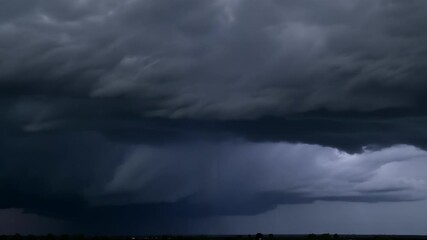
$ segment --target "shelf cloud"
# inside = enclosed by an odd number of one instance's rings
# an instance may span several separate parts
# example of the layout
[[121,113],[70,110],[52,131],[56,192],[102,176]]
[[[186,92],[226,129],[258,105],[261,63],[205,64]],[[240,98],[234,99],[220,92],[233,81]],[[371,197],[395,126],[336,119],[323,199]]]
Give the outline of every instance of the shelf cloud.
[[319,202],[334,204],[406,204],[423,202],[427,198],[426,160],[427,156],[426,87],[426,1],[364,1],[336,0],[319,2],[300,0],[279,1],[231,0],[142,1],[84,0],[6,0],[0,2],[0,207],[0,219],[28,214],[42,218],[41,222],[58,221],[70,231],[95,233],[109,231],[119,234],[139,231],[141,223],[147,232],[195,232],[184,225],[213,218],[241,217],[247,219],[268,214],[288,205],[313,205]]

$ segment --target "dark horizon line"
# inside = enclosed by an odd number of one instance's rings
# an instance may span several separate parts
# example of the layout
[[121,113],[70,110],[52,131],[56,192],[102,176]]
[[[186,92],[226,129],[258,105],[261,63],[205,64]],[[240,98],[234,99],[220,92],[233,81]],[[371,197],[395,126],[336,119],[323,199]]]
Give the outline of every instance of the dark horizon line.
[[254,236],[258,233],[262,233],[266,237],[271,234],[277,237],[279,236],[284,237],[306,237],[312,235],[319,237],[323,235],[328,235],[332,236],[336,234],[341,237],[347,237],[364,238],[380,236],[395,237],[409,237],[422,238],[427,237],[427,234],[385,234],[381,233],[369,234],[357,234],[328,232],[318,233],[309,233],[287,234],[281,234],[266,232],[254,232],[252,233],[224,234],[165,234],[149,234],[145,235],[137,234],[121,235],[123,234],[91,234],[75,233],[69,234],[65,233],[57,234],[50,233],[44,234],[24,234],[20,233],[10,234],[0,234],[1,237],[13,237],[19,235],[24,238],[29,237],[50,236],[65,236],[76,237],[80,236],[89,237],[113,237],[124,238],[137,239],[147,237],[211,237],[231,237],[242,236],[240,237]]

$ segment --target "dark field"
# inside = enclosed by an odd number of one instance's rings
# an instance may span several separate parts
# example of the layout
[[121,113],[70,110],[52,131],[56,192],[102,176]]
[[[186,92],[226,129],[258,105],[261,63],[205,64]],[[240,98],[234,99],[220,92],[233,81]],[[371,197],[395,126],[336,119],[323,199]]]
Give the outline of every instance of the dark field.
[[259,234],[237,235],[168,235],[146,236],[95,236],[73,235],[54,235],[50,234],[46,235],[4,235],[0,236],[0,240],[152,240],[175,239],[207,240],[232,239],[240,239],[244,240],[255,239],[259,240],[260,239],[266,240],[271,239],[298,240],[413,240],[427,239],[427,236],[417,235],[349,235],[327,234],[292,235],[283,235],[263,234],[262,236]]

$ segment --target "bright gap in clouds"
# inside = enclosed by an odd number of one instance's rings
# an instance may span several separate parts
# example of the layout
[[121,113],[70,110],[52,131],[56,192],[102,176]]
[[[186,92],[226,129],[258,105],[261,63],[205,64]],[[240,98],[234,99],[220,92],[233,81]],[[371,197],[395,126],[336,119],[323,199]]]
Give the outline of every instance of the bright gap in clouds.
[[[361,153],[351,154],[333,148],[316,145],[281,143],[252,143],[236,141],[213,144],[202,143],[175,145],[164,148],[141,146],[135,147],[115,170],[113,176],[104,186],[90,197],[95,205],[114,204],[149,203],[162,202],[171,203],[184,200],[192,204],[202,204],[225,214],[255,214],[272,209],[282,204],[313,202],[317,200],[334,201],[383,202],[423,200],[426,196],[427,178],[424,173],[427,169],[427,152],[409,145],[398,145],[382,149],[372,150],[364,149]],[[250,201],[262,207],[254,211],[238,204]],[[127,195],[126,200],[122,197],[114,199],[119,195]]]
[[358,234],[392,234],[399,235],[403,234],[412,235],[426,235],[425,223],[427,220],[426,212],[419,209],[427,209],[427,200],[410,202],[369,203],[354,202],[350,203],[346,202],[332,202],[320,201],[310,204],[283,205],[274,210],[254,216],[230,216],[218,218],[212,218],[202,223],[205,230],[209,229],[213,232],[217,232],[218,228],[213,227],[221,222],[221,231],[226,234],[242,234],[246,232],[248,228],[260,230],[258,231],[277,234],[288,233],[296,234],[319,233]]

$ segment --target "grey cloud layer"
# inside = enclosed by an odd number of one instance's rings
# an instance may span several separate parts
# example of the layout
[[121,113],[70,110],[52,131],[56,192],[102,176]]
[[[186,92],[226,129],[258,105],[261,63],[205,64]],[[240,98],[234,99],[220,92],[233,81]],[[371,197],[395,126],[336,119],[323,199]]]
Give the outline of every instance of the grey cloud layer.
[[366,111],[394,107],[424,107],[419,105],[422,95],[425,58],[423,23],[425,2],[374,1],[369,3],[346,1],[333,1],[309,4],[295,1],[267,1],[262,3],[255,1],[178,1],[168,4],[155,1],[123,1],[119,3],[112,1],[34,1],[29,5],[16,0],[13,4],[3,3],[0,28],[2,61],[0,67],[0,74],[2,94],[23,95],[50,95],[86,98],[126,98],[133,106],[132,111],[143,116],[181,117],[248,118],[270,115],[280,115],[317,109]]
[[[255,141],[278,141],[303,142],[336,147],[349,151],[358,151],[364,145],[390,146],[394,144],[408,144],[425,147],[424,68],[424,2],[374,1],[369,3],[346,1],[332,1],[308,4],[303,1],[216,1],[176,1],[168,4],[156,1],[55,1],[39,0],[29,3],[18,1],[2,3],[0,30],[1,59],[0,64],[0,110],[3,117],[0,122],[7,132],[67,131],[96,131],[120,141],[160,143],[191,137],[226,138],[230,136]],[[264,120],[265,116],[276,116],[273,120]],[[346,111],[338,116],[329,113]],[[175,122],[176,117],[184,120]]]
[[273,209],[282,204],[309,203],[316,201],[396,202],[426,199],[426,111],[424,103],[426,52],[426,1],[285,1],[226,0],[214,1],[187,0],[183,1],[85,0],[0,1],[0,193],[0,208],[21,208],[28,212],[80,222],[92,229],[107,229],[101,223],[122,225],[116,229],[132,229],[132,223],[144,216],[157,223],[139,221],[157,228],[174,215],[186,219],[227,215],[255,215]]

